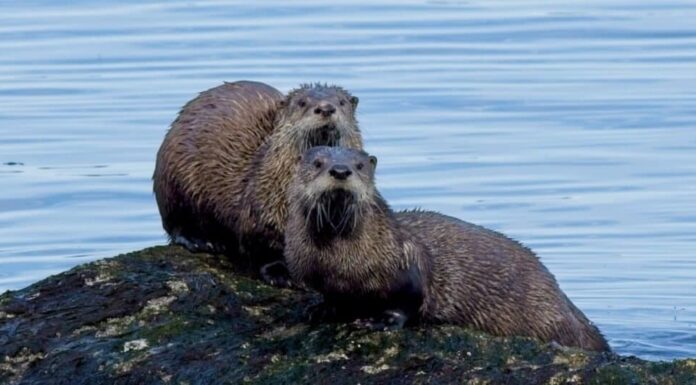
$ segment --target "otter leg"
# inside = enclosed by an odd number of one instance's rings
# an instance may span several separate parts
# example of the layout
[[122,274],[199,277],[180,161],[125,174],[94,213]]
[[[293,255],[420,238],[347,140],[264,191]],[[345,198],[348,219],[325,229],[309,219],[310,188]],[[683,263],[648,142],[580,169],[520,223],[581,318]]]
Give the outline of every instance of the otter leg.
[[357,320],[357,324],[373,330],[397,330],[403,328],[407,322],[412,323],[418,322],[419,316],[419,310],[423,302],[423,285],[421,273],[416,265],[412,265],[409,269],[401,271],[395,278],[394,282],[387,295],[378,297],[374,302],[373,307],[373,313],[377,316],[369,316],[366,321]]
[[402,310],[398,309],[386,310],[378,317],[366,319],[358,319],[353,323],[358,327],[378,331],[395,330],[399,330],[404,327],[409,318],[407,314]]
[[324,300],[321,302],[308,306],[305,310],[305,315],[307,322],[313,325],[316,325],[327,322],[335,322],[341,320],[342,318],[339,311],[340,307],[335,302]]
[[265,282],[273,286],[280,287],[291,287],[292,284],[289,271],[284,261],[277,261],[269,263],[262,266],[260,270],[261,276]]
[[172,243],[180,245],[192,252],[208,252],[210,253],[215,252],[215,248],[211,242],[205,242],[201,240],[193,238],[188,238],[181,235],[175,235],[170,238]]
[[308,306],[304,312],[309,323],[314,324],[318,324],[327,322],[350,322],[362,316],[368,317],[371,314],[376,314],[371,310],[367,310],[370,312],[365,312],[365,309],[371,309],[371,304],[359,298],[351,298],[350,296],[331,294],[324,294],[323,301],[313,305]]
[[282,238],[275,237],[270,230],[266,232],[259,231],[252,234],[239,235],[238,241],[238,250],[243,259],[249,262],[253,273],[257,273],[264,282],[270,285],[278,287],[291,287],[292,283],[289,271],[284,261],[283,252],[283,243]]

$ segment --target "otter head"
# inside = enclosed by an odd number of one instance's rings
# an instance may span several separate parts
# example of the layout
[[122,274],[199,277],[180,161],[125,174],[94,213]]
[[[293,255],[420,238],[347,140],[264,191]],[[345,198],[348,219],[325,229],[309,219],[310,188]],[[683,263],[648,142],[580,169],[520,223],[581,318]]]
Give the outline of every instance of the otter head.
[[374,176],[377,159],[363,151],[339,147],[318,146],[308,149],[300,160],[294,182],[290,192],[289,202],[298,210],[296,214],[304,216],[306,228],[313,240],[318,244],[324,244],[337,237],[349,237],[359,229],[362,216],[375,202],[377,193],[374,184]]
[[276,130],[284,131],[283,134],[292,136],[301,153],[312,146],[324,145],[329,146],[344,146],[354,148],[361,148],[362,144],[355,114],[359,99],[340,87],[316,84],[305,84],[290,92],[284,100],[280,101],[276,124]]

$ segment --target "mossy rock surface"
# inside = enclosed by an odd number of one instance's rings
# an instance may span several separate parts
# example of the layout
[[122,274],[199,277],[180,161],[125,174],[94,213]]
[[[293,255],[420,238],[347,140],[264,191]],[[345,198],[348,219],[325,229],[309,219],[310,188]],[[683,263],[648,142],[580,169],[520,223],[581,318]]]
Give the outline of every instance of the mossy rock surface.
[[90,263],[44,280],[19,291],[8,292],[0,296],[0,384],[322,384],[579,384],[696,384],[696,360],[649,362],[629,357],[560,348],[523,338],[498,338],[464,328],[449,326],[430,326],[393,332],[371,332],[348,325],[334,324],[311,327],[304,322],[303,309],[319,300],[316,294],[286,289],[277,289],[245,276],[221,256],[194,254],[176,246],[162,246]]

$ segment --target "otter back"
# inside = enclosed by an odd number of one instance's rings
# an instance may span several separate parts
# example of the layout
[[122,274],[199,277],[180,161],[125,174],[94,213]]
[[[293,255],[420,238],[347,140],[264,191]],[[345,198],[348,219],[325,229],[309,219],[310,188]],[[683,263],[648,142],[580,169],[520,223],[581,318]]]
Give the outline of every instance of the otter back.
[[597,329],[573,303],[562,292],[553,276],[532,251],[515,241],[497,232],[451,217],[429,211],[407,211],[394,214],[400,225],[419,243],[426,247],[432,259],[430,287],[421,312],[428,321],[455,323],[470,325],[493,334],[506,336],[519,335],[536,337],[544,341],[554,341],[566,346],[576,346],[592,350],[608,350],[608,345]]
[[277,105],[284,96],[274,88],[262,83],[246,81],[241,81],[222,85],[203,92],[184,106],[168,132],[158,152],[153,180],[155,194],[164,227],[171,239],[194,248],[225,248],[235,244],[235,237],[232,230],[236,216],[235,211],[245,185],[244,179],[258,148],[273,130]]

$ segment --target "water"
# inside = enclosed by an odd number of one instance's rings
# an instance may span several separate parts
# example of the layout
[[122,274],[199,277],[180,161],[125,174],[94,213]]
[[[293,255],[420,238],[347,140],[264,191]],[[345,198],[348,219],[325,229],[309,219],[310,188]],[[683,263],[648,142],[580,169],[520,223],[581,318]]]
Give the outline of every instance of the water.
[[379,156],[378,185],[395,208],[419,207],[436,210],[502,231],[534,248],[574,302],[596,322],[618,352],[656,360],[696,356],[696,65],[696,3],[662,1],[498,2],[482,1],[367,1],[344,5],[305,1],[289,6],[284,2],[134,2],[0,2],[0,290],[19,288],[80,263],[165,242],[150,185],[156,149],[179,108],[198,92],[228,80],[251,79],[264,81],[286,91],[304,81],[327,81],[343,85],[360,97],[359,116],[369,151]]

